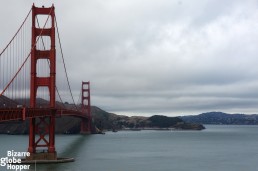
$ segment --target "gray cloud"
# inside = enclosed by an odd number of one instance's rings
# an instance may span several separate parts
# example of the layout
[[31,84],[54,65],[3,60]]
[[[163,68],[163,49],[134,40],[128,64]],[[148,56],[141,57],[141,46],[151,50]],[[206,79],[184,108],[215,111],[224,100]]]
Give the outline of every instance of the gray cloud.
[[[80,84],[82,80],[90,80],[92,89],[92,104],[109,111],[131,115],[166,114],[170,115],[193,114],[214,110],[229,112],[257,113],[258,79],[257,57],[258,51],[258,11],[258,3],[254,0],[243,1],[237,0],[229,0],[225,2],[213,0],[200,0],[196,1],[184,0],[113,0],[105,1],[101,0],[79,1],[73,2],[65,0],[61,1],[55,1],[56,13],[68,70],[74,93],[79,96]],[[3,22],[7,13],[11,14],[8,20],[8,27],[5,25],[0,28],[2,34],[0,44],[2,48],[18,27],[33,1],[5,2],[10,8],[1,6],[0,18]],[[37,0],[35,5],[41,5],[42,1]],[[53,4],[48,0],[45,6]]]

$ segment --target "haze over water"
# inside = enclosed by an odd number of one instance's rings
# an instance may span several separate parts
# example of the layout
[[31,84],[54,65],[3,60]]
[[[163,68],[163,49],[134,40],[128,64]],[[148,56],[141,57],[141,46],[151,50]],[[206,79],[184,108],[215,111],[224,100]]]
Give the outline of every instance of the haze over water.
[[[59,157],[74,157],[77,161],[70,163],[60,164],[36,165],[37,171],[49,170],[50,171],[82,171],[80,170],[94,171],[184,171],[256,171],[258,167],[258,126],[222,126],[206,125],[207,130],[199,131],[123,131],[115,133],[109,131],[104,135],[92,135],[88,136],[78,135],[56,135],[56,146]],[[7,150],[26,151],[28,142],[28,136],[8,135],[0,135],[1,140],[0,144],[1,148],[0,154],[4,158]],[[34,164],[30,170],[35,170]]]

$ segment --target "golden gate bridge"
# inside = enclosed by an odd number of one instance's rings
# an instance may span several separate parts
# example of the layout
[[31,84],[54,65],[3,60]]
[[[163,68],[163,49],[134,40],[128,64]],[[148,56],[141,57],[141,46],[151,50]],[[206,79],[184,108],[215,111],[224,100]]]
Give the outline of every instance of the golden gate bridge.
[[[19,28],[5,48],[0,52],[0,122],[4,122],[16,120],[24,121],[29,118],[29,140],[28,151],[31,155],[25,159],[29,161],[40,160],[57,160],[57,153],[55,147],[55,118],[66,115],[81,118],[81,133],[87,134],[91,133],[90,87],[90,82],[82,82],[80,96],[76,104],[72,93],[64,58],[59,31],[55,14],[55,8],[53,4],[51,7],[36,7],[34,4]],[[72,101],[71,105],[65,105],[63,97]],[[42,99],[47,100],[47,103],[42,103]],[[42,148],[44,152],[42,154]]]

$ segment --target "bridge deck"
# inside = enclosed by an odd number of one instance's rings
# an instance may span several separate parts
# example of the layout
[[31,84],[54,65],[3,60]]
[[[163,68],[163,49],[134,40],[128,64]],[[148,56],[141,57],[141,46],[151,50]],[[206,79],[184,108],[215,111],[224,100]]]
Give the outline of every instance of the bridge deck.
[[49,116],[53,116],[53,115],[58,117],[63,116],[73,116],[87,119],[89,117],[84,113],[83,113],[80,111],[69,109],[64,109],[46,108],[0,108],[0,122],[16,120],[24,120],[29,118],[33,118]]

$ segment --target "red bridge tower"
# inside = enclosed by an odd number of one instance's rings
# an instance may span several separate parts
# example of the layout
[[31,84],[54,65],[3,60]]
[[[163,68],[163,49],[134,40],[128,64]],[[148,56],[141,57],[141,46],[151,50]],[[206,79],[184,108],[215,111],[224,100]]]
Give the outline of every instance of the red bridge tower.
[[82,119],[81,124],[81,133],[84,134],[90,134],[91,132],[91,112],[90,95],[90,82],[82,82],[82,94],[81,98],[82,102],[81,101],[82,109],[82,113],[88,116],[88,120],[86,119]]
[[[51,116],[47,117],[33,118],[30,119],[29,132],[29,144],[28,151],[32,154],[26,159],[31,160],[56,160],[57,158],[55,148],[55,116],[56,112],[55,105],[55,99],[56,77],[56,60],[55,37],[55,17],[54,6],[47,8],[42,7],[42,8],[35,7],[33,3],[32,10],[32,36],[31,59],[31,80],[30,87],[31,85],[30,94],[30,108],[37,108],[37,102],[36,98],[37,94],[37,89],[40,87],[46,87],[49,89],[50,101],[49,105]],[[45,77],[37,77],[37,61],[38,59],[48,60],[50,65],[50,75]],[[50,21],[51,19],[51,28],[37,28],[35,20],[37,15],[48,15]],[[40,37],[38,36],[49,36],[51,41],[50,50],[41,50],[37,49],[37,43]],[[37,153],[37,149],[47,151],[43,153]],[[45,136],[48,135],[48,137]]]

